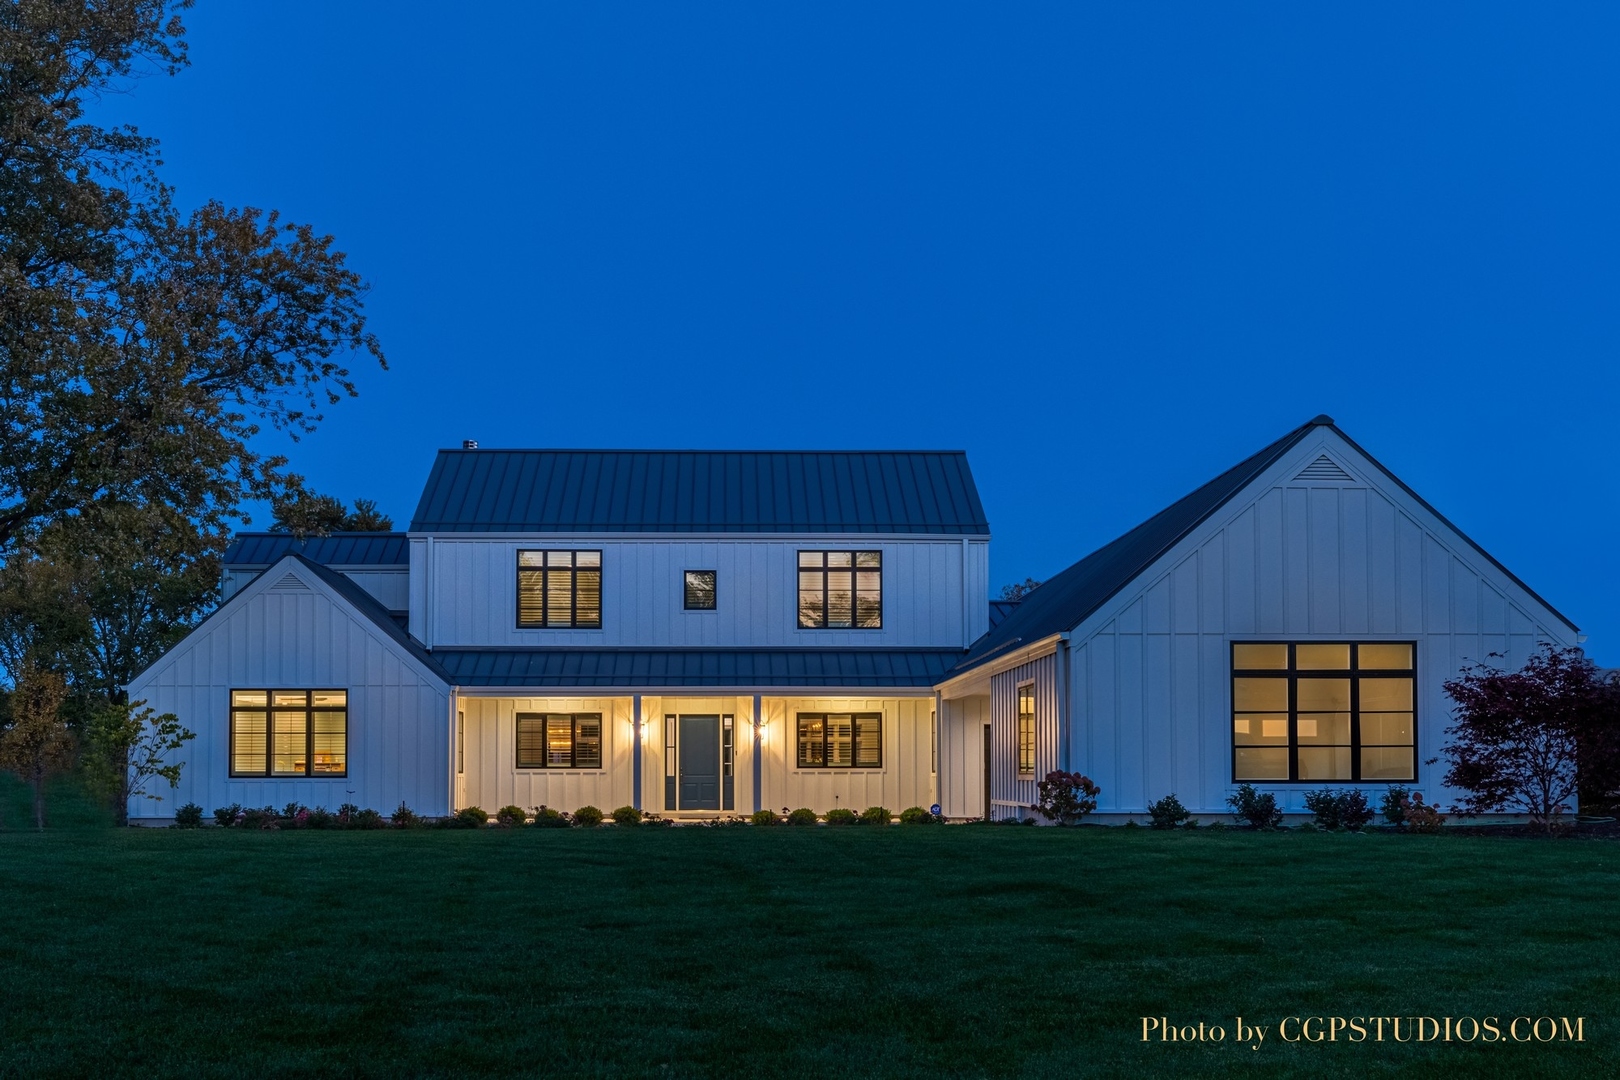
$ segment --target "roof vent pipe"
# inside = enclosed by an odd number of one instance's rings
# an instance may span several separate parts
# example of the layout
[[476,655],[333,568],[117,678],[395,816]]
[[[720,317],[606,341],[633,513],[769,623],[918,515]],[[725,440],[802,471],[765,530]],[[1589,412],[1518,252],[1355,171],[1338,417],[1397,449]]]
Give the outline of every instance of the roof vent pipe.
[[469,439],[464,439],[461,447],[465,450],[476,450],[479,446],[477,440]]

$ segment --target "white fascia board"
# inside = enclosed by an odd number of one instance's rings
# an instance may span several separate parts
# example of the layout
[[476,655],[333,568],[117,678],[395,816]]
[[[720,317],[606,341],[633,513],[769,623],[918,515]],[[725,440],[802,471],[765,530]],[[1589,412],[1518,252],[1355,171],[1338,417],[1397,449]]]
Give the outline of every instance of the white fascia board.
[[579,532],[542,531],[538,532],[467,531],[413,531],[406,534],[409,539],[430,539],[440,542],[462,540],[514,541],[543,543],[556,542],[585,542],[592,543],[661,541],[674,542],[705,542],[748,541],[801,542],[808,544],[835,544],[855,547],[867,542],[991,541],[990,533],[833,533],[724,531],[720,532],[645,532],[633,531]]
[[711,687],[611,686],[547,687],[525,686],[463,686],[456,687],[459,697],[594,698],[622,698],[627,700],[636,695],[648,696],[698,698],[758,695],[764,698],[868,698],[872,697],[933,699],[933,688],[842,687],[720,686]]
[[1059,632],[1037,640],[1021,647],[997,655],[994,660],[983,663],[960,676],[956,676],[938,684],[935,689],[945,697],[951,699],[971,695],[977,691],[972,688],[981,683],[987,688],[991,677],[1056,652],[1060,642],[1070,638],[1070,632]]

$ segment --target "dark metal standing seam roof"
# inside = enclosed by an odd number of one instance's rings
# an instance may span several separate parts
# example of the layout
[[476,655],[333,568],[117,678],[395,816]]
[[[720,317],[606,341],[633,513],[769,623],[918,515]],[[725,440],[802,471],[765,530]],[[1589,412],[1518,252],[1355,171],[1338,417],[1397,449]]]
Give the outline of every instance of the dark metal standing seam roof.
[[1071,566],[1031,592],[991,630],[975,642],[952,676],[982,665],[1009,650],[1073,629],[1150,567],[1161,556],[1243,490],[1318,426],[1328,427],[1540,603],[1574,629],[1565,618],[1334,425],[1332,418],[1322,415],[1301,426],[1168,507],[1140,525]]
[[[448,685],[452,681],[434,654],[400,627],[389,611],[368,592],[348,577],[295,552],[291,557],[307,567],[342,596],[363,616],[378,627],[383,634],[401,645]],[[262,573],[270,573],[272,568]]]
[[963,650],[851,649],[847,650],[647,649],[556,648],[528,649],[447,649],[436,649],[432,655],[455,685],[513,687],[733,687],[930,688],[939,682],[963,656]]
[[297,537],[289,533],[238,533],[226,550],[223,561],[226,566],[268,566],[288,554],[298,554],[313,562],[325,565],[380,565],[403,566],[409,563],[407,535],[400,532],[339,532],[324,536]]
[[490,531],[573,532],[917,533],[951,535],[988,535],[989,526],[964,453],[957,451],[792,452],[583,450],[440,450],[409,529],[414,532]]

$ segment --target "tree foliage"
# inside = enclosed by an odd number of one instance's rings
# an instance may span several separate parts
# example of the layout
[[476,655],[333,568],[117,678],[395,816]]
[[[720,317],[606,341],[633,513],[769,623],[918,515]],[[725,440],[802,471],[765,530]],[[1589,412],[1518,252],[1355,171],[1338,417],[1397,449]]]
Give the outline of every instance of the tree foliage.
[[303,492],[295,496],[276,500],[272,506],[273,520],[271,531],[290,532],[301,537],[310,535],[323,536],[335,532],[389,531],[394,527],[391,518],[379,510],[374,500],[359,498],[355,500],[353,510],[347,509],[341,500],[327,495]]
[[1018,602],[1024,599],[1043,583],[1028,576],[1023,582],[1005,585],[1002,587],[998,600],[1005,602]]
[[157,714],[142,701],[109,704],[97,709],[86,724],[88,751],[85,763],[86,773],[92,784],[106,794],[115,806],[126,808],[131,801],[139,797],[161,802],[162,796],[154,790],[154,781],[165,780],[171,789],[177,787],[184,763],[173,756],[196,735],[183,727],[175,713]]
[[1037,784],[1038,800],[1034,807],[1043,817],[1061,826],[1077,824],[1096,807],[1100,788],[1095,782],[1083,774],[1054,769]]
[[1470,665],[1443,686],[1454,703],[1454,723],[1447,731],[1452,741],[1442,750],[1450,763],[1444,784],[1467,793],[1456,808],[1465,815],[1507,811],[1525,813],[1533,823],[1551,830],[1568,811],[1585,778],[1594,790],[1612,793],[1615,783],[1616,735],[1620,725],[1620,690],[1579,650],[1545,644],[1516,672],[1485,664]]
[[70,766],[75,746],[61,714],[67,686],[60,675],[29,664],[23,671],[9,702],[11,710],[10,724],[0,735],[0,767],[15,774],[31,787],[36,828],[45,828],[44,785],[50,776]]

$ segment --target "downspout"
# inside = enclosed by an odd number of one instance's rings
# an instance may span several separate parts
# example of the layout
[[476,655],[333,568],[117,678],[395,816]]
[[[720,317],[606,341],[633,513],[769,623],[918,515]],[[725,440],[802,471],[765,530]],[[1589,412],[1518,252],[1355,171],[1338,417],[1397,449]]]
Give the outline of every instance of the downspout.
[[753,697],[753,735],[752,758],[753,810],[757,812],[762,809],[762,768],[763,718],[761,710],[762,696],[756,693]]
[[643,730],[642,695],[636,693],[632,698],[633,741],[632,748],[633,780],[633,795],[632,806],[638,811],[642,809],[643,797]]

